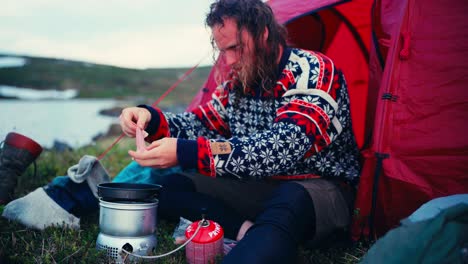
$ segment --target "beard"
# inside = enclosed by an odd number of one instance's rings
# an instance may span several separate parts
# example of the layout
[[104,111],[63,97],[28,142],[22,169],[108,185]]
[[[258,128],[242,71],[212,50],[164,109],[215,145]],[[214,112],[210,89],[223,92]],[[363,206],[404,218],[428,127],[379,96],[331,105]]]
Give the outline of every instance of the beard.
[[240,83],[243,88],[244,91],[248,88],[254,87],[259,79],[259,77],[257,73],[253,63],[249,62],[245,63],[243,63],[242,66],[236,67],[234,69],[236,72]]
[[261,89],[268,92],[272,90],[273,86],[276,82],[277,74],[277,65],[270,60],[266,59],[262,56],[256,56],[255,59],[248,58],[244,58],[241,63],[233,67],[236,74],[241,87],[244,93],[250,88]]

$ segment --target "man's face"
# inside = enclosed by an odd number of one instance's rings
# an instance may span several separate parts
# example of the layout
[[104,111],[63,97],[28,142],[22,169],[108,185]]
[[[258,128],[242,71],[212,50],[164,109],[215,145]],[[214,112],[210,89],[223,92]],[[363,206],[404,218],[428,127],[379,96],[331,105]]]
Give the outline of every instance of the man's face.
[[247,30],[241,30],[241,42],[238,38],[238,31],[236,21],[230,18],[224,19],[224,25],[215,25],[212,30],[214,41],[220,52],[220,57],[221,55],[227,65],[237,72],[242,82],[247,85],[255,79],[253,67],[254,63],[254,42],[252,37]]

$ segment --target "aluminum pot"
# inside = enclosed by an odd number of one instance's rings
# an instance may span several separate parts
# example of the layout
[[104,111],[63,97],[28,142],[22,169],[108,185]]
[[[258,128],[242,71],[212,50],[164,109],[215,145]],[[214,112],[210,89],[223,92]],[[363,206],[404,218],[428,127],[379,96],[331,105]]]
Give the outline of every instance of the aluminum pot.
[[111,201],[113,202],[106,201],[101,198],[100,201],[100,209],[99,226],[102,233],[112,236],[131,237],[137,237],[151,235],[156,231],[157,215],[157,210],[158,200],[154,199],[150,201]]

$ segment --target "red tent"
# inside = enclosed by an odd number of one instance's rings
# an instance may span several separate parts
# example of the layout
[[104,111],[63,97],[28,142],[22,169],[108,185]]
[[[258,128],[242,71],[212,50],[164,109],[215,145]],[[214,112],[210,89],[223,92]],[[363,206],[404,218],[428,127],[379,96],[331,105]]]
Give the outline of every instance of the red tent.
[[[423,203],[437,197],[460,193],[468,193],[468,138],[463,135],[467,129],[468,91],[465,87],[468,79],[468,21],[466,17],[468,6],[464,0],[455,0],[444,4],[435,0],[361,0],[349,1],[327,0],[308,1],[300,0],[269,0],[278,20],[289,29],[291,45],[322,52],[334,60],[336,65],[344,71],[349,87],[353,125],[364,159],[353,222],[353,238],[371,234],[382,235]],[[211,74],[204,87],[194,99],[189,109],[210,99],[216,85]]]
[[365,160],[357,198],[355,219],[353,229],[355,237],[370,234],[380,236],[390,229],[398,225],[399,220],[408,216],[422,204],[434,198],[461,193],[468,193],[468,138],[465,134],[468,128],[468,91],[466,87],[468,80],[468,36],[468,4],[463,0],[456,0],[445,3],[435,0],[406,0],[402,1],[378,0],[375,4],[373,16],[373,46],[371,50],[369,91],[377,93],[368,97],[372,99],[368,107],[376,103],[375,122],[370,148],[364,151]]

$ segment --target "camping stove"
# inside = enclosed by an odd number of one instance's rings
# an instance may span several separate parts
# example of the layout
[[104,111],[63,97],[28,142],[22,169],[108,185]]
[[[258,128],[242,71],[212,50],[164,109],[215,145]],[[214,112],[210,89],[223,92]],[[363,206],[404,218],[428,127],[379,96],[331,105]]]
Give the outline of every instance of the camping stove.
[[133,259],[131,255],[128,256],[122,249],[131,253],[144,256],[151,254],[157,246],[157,239],[155,234],[156,228],[157,208],[158,200],[154,199],[143,201],[107,201],[100,198],[100,210],[99,225],[100,231],[96,243],[97,250],[106,250],[108,256],[116,260],[117,263],[123,263],[125,259]]

